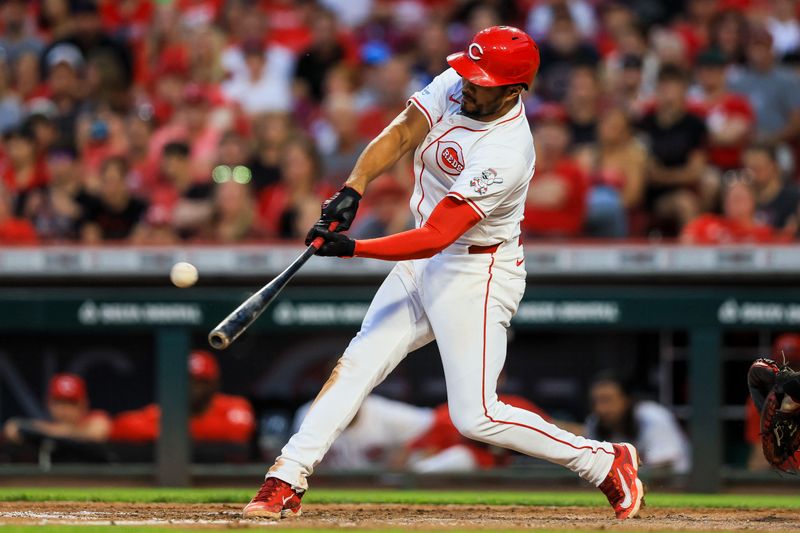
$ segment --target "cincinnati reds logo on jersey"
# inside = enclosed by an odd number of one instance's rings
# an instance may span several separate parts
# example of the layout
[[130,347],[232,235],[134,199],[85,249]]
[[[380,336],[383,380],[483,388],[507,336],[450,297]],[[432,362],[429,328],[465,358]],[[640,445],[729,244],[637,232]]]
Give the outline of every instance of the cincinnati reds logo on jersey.
[[503,183],[503,179],[497,176],[496,170],[490,168],[483,171],[480,177],[473,178],[470,182],[470,185],[477,193],[482,195],[486,193],[491,185]]
[[451,176],[458,176],[464,169],[464,159],[462,149],[460,145],[453,141],[440,141],[437,146],[437,163],[442,171]]

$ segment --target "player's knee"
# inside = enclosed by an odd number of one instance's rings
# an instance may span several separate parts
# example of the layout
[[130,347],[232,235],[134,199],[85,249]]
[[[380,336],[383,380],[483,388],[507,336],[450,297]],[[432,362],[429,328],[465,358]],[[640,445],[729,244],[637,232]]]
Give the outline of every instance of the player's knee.
[[461,435],[472,440],[482,441],[486,440],[489,427],[488,420],[482,413],[478,414],[471,412],[456,414],[451,411],[451,419],[454,425]]

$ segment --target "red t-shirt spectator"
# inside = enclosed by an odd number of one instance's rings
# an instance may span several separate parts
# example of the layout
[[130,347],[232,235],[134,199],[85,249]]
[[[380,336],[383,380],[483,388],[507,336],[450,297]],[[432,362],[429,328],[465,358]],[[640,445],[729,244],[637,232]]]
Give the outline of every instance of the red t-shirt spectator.
[[[255,419],[251,405],[245,398],[217,393],[213,396],[207,409],[202,413],[190,417],[190,433],[194,441],[244,443],[248,442],[255,427]],[[116,441],[139,442],[149,442],[158,439],[160,424],[160,409],[158,405],[152,404],[138,410],[122,413],[115,418],[110,439]]]
[[[49,177],[46,164],[43,159],[39,158],[34,165],[31,175],[24,178],[18,175],[14,168],[10,165],[6,166],[2,173],[2,181],[5,188],[11,192],[19,192],[32,189],[46,185],[49,181]],[[21,178],[25,180],[25,183],[20,183]]]
[[522,228],[525,233],[539,235],[572,236],[578,235],[582,231],[586,210],[586,197],[588,190],[587,178],[581,168],[571,160],[562,159],[549,171],[536,172],[531,183],[531,187],[536,187],[537,182],[541,183],[551,180],[559,180],[566,188],[566,196],[560,205],[552,208],[537,206],[527,203]]
[[[749,101],[741,95],[731,93],[724,95],[719,102],[694,102],[689,105],[691,109],[704,117],[708,131],[712,132],[724,126],[724,124],[733,119],[743,120],[751,127],[755,122],[755,115]],[[741,155],[746,146],[746,141],[739,145],[715,145],[710,137],[707,147],[707,153],[710,163],[722,169],[732,169],[741,167]]]
[[775,241],[772,227],[755,223],[749,226],[745,226],[735,221],[726,219],[716,215],[706,214],[699,217],[688,224],[684,229],[682,235],[683,239],[693,244],[723,244],[746,243],[765,244]]
[[6,245],[21,244],[37,244],[39,240],[34,227],[28,220],[14,218],[10,218],[0,223],[0,244]]

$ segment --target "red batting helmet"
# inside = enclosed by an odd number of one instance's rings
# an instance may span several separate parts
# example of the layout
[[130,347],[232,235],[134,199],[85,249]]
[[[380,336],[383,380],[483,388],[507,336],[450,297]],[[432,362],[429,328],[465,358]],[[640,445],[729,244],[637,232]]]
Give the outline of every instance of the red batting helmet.
[[521,83],[530,88],[540,63],[539,50],[533,39],[523,31],[510,26],[494,26],[480,31],[475,36],[465,52],[459,52],[448,56],[447,61],[460,75],[476,85],[490,87],[517,84]]
[[86,385],[83,379],[75,374],[63,373],[54,375],[50,382],[48,395],[50,400],[59,401],[81,402],[87,399]]

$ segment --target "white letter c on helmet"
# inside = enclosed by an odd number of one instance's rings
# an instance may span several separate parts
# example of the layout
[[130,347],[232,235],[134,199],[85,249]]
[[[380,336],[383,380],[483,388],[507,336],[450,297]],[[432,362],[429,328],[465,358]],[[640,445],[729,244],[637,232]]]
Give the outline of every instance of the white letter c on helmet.
[[468,48],[468,56],[472,59],[476,61],[480,60],[482,57],[484,52],[481,46],[477,43],[471,43]]

